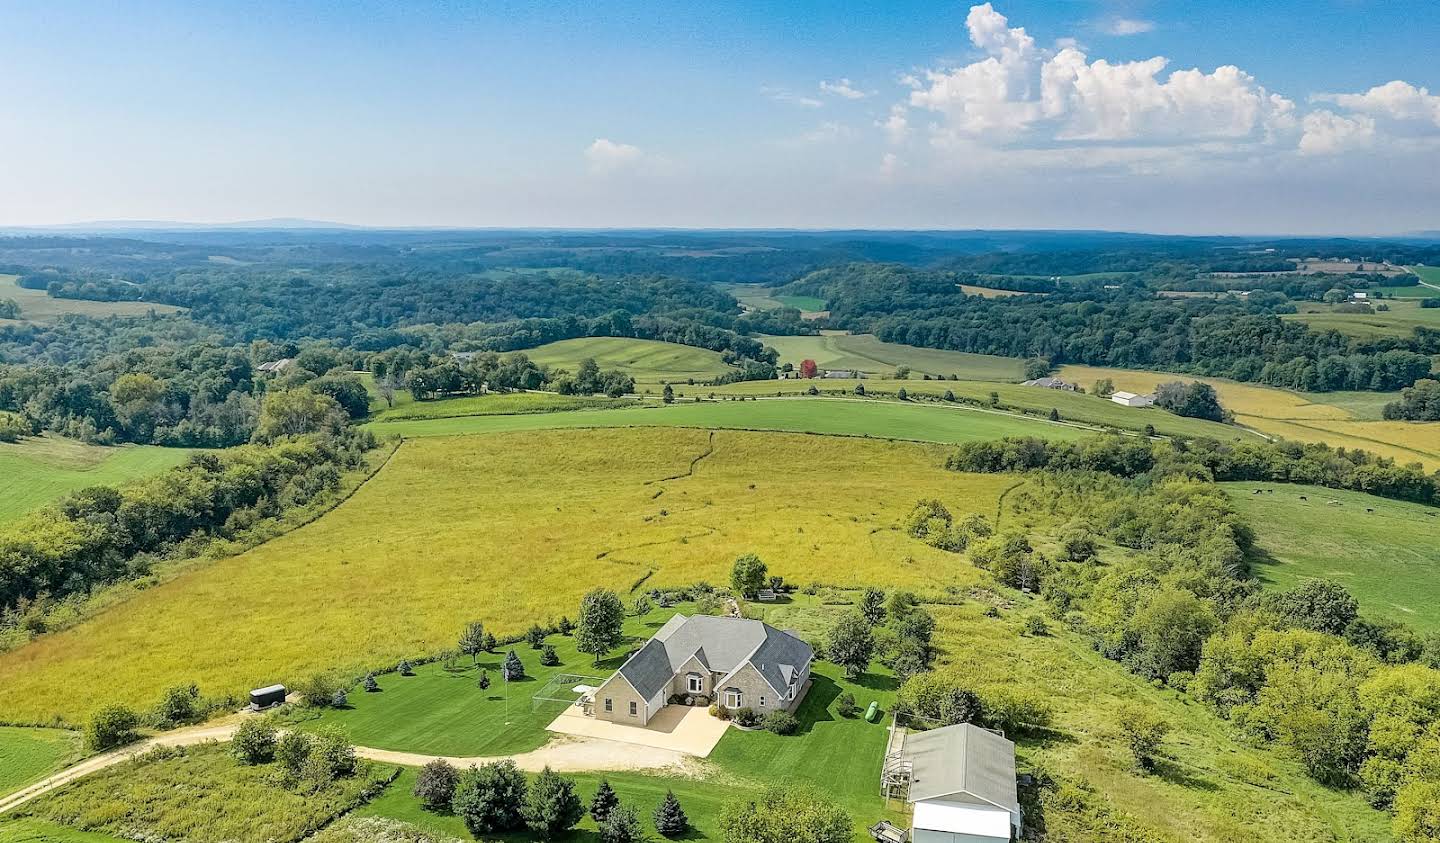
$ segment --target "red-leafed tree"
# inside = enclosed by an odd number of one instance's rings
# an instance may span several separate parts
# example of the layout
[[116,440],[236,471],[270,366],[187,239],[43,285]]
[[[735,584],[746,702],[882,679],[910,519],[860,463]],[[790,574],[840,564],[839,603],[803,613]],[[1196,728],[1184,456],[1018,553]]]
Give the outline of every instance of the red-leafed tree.
[[816,362],[811,359],[804,359],[800,365],[800,374],[802,378],[811,379],[816,377],[818,373],[818,368]]

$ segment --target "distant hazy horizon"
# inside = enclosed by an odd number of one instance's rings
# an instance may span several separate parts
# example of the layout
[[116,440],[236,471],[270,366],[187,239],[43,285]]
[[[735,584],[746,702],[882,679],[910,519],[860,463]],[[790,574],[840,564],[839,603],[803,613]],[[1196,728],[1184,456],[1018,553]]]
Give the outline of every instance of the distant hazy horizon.
[[936,230],[1097,230],[1164,234],[1397,236],[1440,228],[1440,93],[1440,68],[1433,61],[1440,3],[1343,0],[1162,4],[1137,0],[998,0],[980,5],[894,0],[879,14],[868,4],[798,1],[779,8],[753,3],[687,8],[643,0],[594,4],[266,1],[242,5],[160,2],[131,7],[86,0],[10,6],[0,16],[9,43],[0,58],[0,227],[55,227],[111,220],[187,225],[295,218],[374,228]]

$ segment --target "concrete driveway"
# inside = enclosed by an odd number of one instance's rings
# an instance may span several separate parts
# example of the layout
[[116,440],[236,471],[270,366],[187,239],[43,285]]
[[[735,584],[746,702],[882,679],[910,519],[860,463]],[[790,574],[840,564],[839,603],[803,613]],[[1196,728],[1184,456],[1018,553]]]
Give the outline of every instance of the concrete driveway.
[[723,736],[729,724],[709,715],[707,708],[669,705],[663,708],[644,726],[621,724],[598,720],[592,716],[586,716],[579,707],[569,706],[547,728],[551,731],[569,735],[620,742],[679,752],[702,758],[707,757]]

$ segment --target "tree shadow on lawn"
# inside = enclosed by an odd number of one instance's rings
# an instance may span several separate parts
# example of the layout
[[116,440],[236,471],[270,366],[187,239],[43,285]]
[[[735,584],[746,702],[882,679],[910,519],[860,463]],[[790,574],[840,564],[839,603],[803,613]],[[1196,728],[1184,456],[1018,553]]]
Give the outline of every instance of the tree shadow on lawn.
[[829,713],[829,706],[841,693],[840,685],[828,677],[812,674],[810,687],[795,714],[800,723],[798,733],[803,734],[810,732],[816,722],[832,721],[836,718]]
[[879,692],[894,692],[898,690],[901,683],[896,677],[879,675],[867,672],[850,681],[855,685],[870,691]]
[[1182,786],[1187,788],[1215,792],[1221,788],[1211,780],[1188,773],[1178,762],[1164,758],[1157,758],[1154,763],[1154,774],[1166,782]]

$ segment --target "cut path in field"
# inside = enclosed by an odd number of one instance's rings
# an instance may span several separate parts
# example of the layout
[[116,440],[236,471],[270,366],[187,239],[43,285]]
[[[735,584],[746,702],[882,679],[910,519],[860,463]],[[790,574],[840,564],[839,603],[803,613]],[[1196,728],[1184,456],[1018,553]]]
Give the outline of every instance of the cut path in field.
[[961,557],[923,545],[895,530],[920,498],[939,497],[953,513],[991,513],[1010,476],[961,474],[943,469],[948,447],[870,439],[721,430],[714,433],[714,453],[696,465],[694,479],[668,482],[660,499],[645,481],[682,473],[708,445],[708,430],[640,428],[532,431],[410,439],[349,499],[316,521],[234,557],[193,567],[64,631],[47,634],[0,656],[0,716],[14,721],[82,723],[97,706],[114,702],[149,710],[170,685],[195,682],[205,694],[239,693],[274,682],[294,684],[322,669],[359,673],[451,646],[466,622],[479,618],[498,636],[520,633],[537,621],[574,613],[584,592],[598,585],[627,592],[640,577],[655,588],[726,580],[735,555],[746,551],[783,562],[783,574],[793,582],[882,582],[912,588],[973,583],[981,574]]
[[184,462],[194,452],[189,449],[134,445],[105,447],[90,445],[50,434],[27,438],[15,443],[0,443],[0,524],[82,488],[97,485],[118,485],[174,467]]
[[608,410],[504,416],[482,416],[399,422],[375,422],[367,426],[378,435],[394,434],[409,438],[529,430],[569,428],[640,427],[652,426],[790,432],[881,438],[921,442],[954,443],[1025,435],[1054,439],[1074,439],[1093,433],[1093,429],[1069,423],[1055,422],[967,406],[812,397],[761,400],[684,402],[671,405]]

